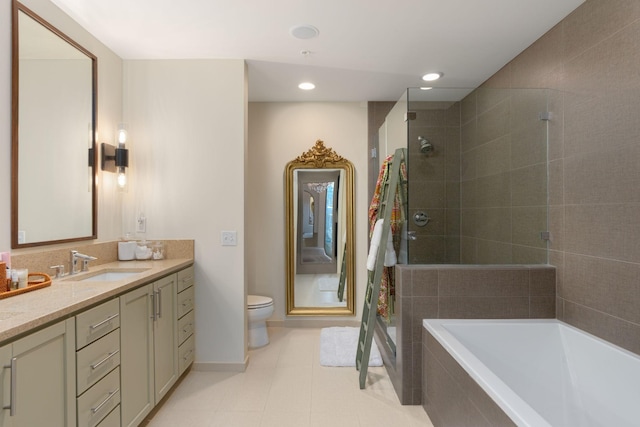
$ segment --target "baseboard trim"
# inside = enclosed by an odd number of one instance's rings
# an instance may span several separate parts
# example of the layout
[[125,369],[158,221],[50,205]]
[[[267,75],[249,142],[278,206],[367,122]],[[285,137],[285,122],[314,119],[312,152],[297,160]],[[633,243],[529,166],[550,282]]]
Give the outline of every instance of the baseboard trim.
[[249,359],[247,354],[243,363],[228,363],[206,362],[194,362],[192,368],[195,371],[209,371],[232,372],[245,372],[248,365]]
[[293,328],[313,328],[336,327],[342,327],[347,326],[356,327],[360,327],[360,321],[354,320],[312,319],[286,319],[282,320],[267,320],[267,326],[270,327]]

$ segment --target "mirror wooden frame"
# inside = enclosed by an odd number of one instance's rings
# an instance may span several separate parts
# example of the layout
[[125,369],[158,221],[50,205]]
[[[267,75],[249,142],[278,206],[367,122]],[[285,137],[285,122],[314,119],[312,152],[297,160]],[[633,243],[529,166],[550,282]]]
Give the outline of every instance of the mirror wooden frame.
[[[291,316],[355,316],[355,266],[354,189],[354,169],[351,162],[335,153],[331,148],[325,147],[323,141],[318,140],[312,148],[287,164],[285,170],[286,243],[286,315]],[[296,229],[294,208],[297,209],[294,174],[298,170],[313,170],[315,169],[339,169],[344,171],[344,177],[346,234],[345,252],[346,270],[346,306],[326,307],[314,307],[310,306],[296,307],[295,302],[296,253]]]
[[[12,0],[12,92],[11,179],[11,248],[22,248],[68,242],[97,239],[97,201],[96,168],[97,152],[96,147],[97,111],[97,57],[30,9],[16,0]],[[19,208],[18,204],[19,196],[19,116],[18,118],[20,96],[19,91],[19,13],[23,13],[38,23],[86,56],[91,60],[91,120],[90,139],[88,139],[88,161],[87,168],[91,168],[90,185],[91,193],[91,235],[81,235],[45,241],[37,241],[26,243],[20,243],[18,235],[19,229]],[[43,215],[53,215],[49,207],[43,205],[42,209]],[[62,168],[66,166],[57,165]]]

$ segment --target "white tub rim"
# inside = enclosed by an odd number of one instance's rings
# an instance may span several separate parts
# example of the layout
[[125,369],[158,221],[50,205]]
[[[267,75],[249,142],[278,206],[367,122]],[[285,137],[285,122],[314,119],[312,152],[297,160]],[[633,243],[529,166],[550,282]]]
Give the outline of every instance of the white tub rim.
[[571,325],[557,319],[423,319],[423,325],[465,371],[494,401],[518,426],[550,426],[552,425],[486,366],[447,329],[446,325],[484,324],[488,325],[495,324],[535,324],[558,325],[558,327],[564,327],[611,348],[635,359],[640,359],[638,355]]

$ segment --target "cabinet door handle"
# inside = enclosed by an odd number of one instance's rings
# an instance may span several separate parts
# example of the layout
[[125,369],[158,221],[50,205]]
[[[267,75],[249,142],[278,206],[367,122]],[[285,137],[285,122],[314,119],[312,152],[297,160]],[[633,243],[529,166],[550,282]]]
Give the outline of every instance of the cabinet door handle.
[[152,309],[152,313],[151,318],[154,322],[155,321],[157,320],[156,315],[156,297],[155,299],[156,293],[154,292],[150,294]]
[[91,370],[95,370],[96,369],[106,362],[111,358],[117,354],[119,353],[119,349],[112,352],[108,353],[108,355],[104,358],[98,362],[97,362],[94,364],[90,365]]
[[161,288],[156,291],[157,293],[157,302],[158,308],[157,313],[157,317],[160,318],[162,317],[162,290]]
[[96,329],[105,324],[118,317],[119,316],[119,312],[108,317],[102,321],[94,325],[90,325],[89,329],[90,328],[92,330]]
[[113,391],[108,393],[108,395],[100,404],[95,407],[91,408],[92,415],[98,412],[104,405],[108,403],[108,402],[115,394],[119,392],[119,388],[117,388],[117,389]]
[[17,395],[17,361],[17,357],[12,357],[10,364],[2,367],[6,369],[10,369],[10,376],[11,374],[10,383],[10,400],[9,405],[1,407],[4,410],[9,409],[10,413],[10,416],[14,416],[16,413],[16,407],[15,407]]

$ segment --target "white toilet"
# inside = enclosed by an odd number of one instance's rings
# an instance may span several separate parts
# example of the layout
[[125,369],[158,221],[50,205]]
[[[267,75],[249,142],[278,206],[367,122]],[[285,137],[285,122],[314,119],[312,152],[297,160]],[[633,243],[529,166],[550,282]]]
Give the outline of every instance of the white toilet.
[[269,297],[253,295],[248,295],[247,298],[248,320],[248,344],[250,348],[255,348],[264,346],[269,343],[269,339],[266,326],[266,320],[274,313],[273,299]]

